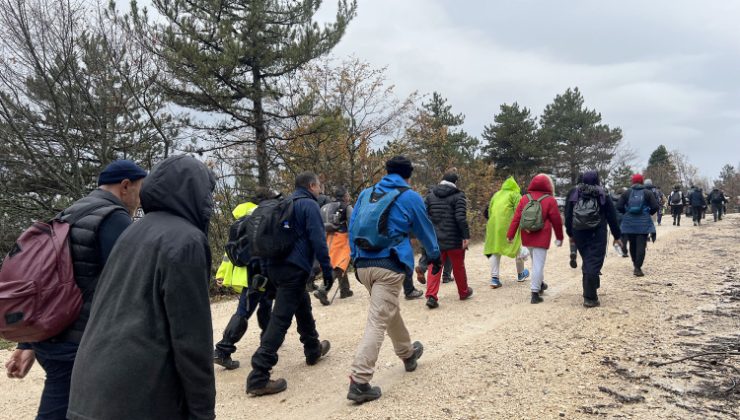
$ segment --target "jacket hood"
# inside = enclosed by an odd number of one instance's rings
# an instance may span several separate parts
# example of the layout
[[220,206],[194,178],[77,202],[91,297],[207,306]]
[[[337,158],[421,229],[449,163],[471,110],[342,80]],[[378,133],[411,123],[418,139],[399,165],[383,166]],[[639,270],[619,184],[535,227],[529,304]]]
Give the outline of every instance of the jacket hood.
[[521,190],[518,184],[514,178],[510,176],[503,183],[500,189],[502,191],[510,191],[514,192],[518,194],[521,194]]
[[381,180],[378,184],[381,188],[389,189],[401,187],[409,187],[409,186],[400,175],[396,174],[389,174],[384,177]]
[[550,195],[554,195],[554,186],[552,180],[548,175],[544,174],[539,174],[534,177],[529,185],[528,190],[530,193],[535,191],[545,193]]
[[457,187],[446,184],[437,184],[433,189],[433,194],[440,198],[445,198],[459,192],[459,190]]
[[192,157],[185,155],[180,155],[165,159],[154,167],[149,176],[145,178],[140,195],[142,207],[145,213],[157,211],[163,211],[177,215],[187,220],[200,229],[205,232],[211,217],[213,209],[212,193],[215,187],[216,179],[206,165]]
[[251,214],[258,206],[258,205],[251,202],[247,202],[240,204],[233,209],[232,213],[235,219],[238,219]]

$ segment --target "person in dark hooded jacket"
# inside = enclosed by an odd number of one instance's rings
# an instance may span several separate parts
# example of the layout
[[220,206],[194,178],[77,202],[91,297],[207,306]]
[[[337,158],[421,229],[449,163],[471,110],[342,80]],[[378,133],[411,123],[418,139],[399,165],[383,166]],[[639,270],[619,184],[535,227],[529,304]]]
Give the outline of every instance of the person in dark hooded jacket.
[[[467,219],[467,202],[464,192],[457,188],[458,174],[450,172],[444,175],[443,179],[439,185],[435,186],[425,199],[425,203],[429,217],[434,225],[442,260],[451,259],[454,278],[457,285],[459,298],[465,300],[472,296],[473,290],[468,286],[464,260],[469,241],[470,235]],[[442,273],[433,274],[432,266],[429,266],[427,276],[427,306],[432,309],[438,307],[438,294]]]
[[[567,236],[574,238],[578,251],[582,258],[583,305],[587,307],[600,306],[597,291],[600,286],[600,273],[606,255],[607,241],[607,224],[610,229],[617,245],[621,246],[620,238],[621,234],[614,205],[612,201],[600,184],[598,172],[594,171],[586,171],[583,175],[583,182],[569,192],[565,210],[565,224]],[[585,214],[582,209],[590,207],[582,204],[587,201],[596,202],[597,206],[590,208],[597,211],[598,226],[593,227],[585,226],[583,221],[578,217],[574,220],[574,209],[577,217]]]
[[126,230],[116,244],[100,277],[88,325],[81,342],[73,370],[68,415],[71,420],[116,419],[215,419],[215,386],[213,362],[213,336],[208,288],[211,260],[207,232],[212,210],[212,195],[216,179],[204,164],[189,156],[181,155],[166,159],[157,165],[145,180],[140,195],[145,216]]
[[652,193],[643,186],[644,179],[641,174],[634,174],[631,179],[633,185],[620,198],[617,204],[617,211],[623,214],[622,221],[620,227],[622,235],[629,243],[629,252],[634,268],[633,274],[639,277],[644,276],[642,269],[645,257],[648,236],[657,231],[651,217],[659,210],[659,203]]
[[692,210],[693,222],[694,226],[700,225],[703,214],[707,206],[706,200],[704,196],[702,188],[695,188],[689,195],[688,199]]

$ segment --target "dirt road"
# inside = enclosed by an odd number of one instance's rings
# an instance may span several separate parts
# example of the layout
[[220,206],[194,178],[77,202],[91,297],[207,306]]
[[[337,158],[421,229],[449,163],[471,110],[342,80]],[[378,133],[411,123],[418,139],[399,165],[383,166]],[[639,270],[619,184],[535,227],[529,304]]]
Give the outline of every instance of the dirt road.
[[[568,267],[567,247],[550,250],[546,268],[546,280],[550,286],[541,305],[530,305],[528,283],[515,283],[514,262],[506,259],[503,263],[504,288],[489,290],[488,263],[478,245],[467,255],[468,276],[476,294],[471,301],[458,301],[453,284],[442,285],[439,309],[429,311],[422,300],[402,301],[402,312],[413,339],[422,341],[426,349],[416,372],[406,373],[387,339],[382,350],[374,383],[382,387],[382,399],[358,407],[347,402],[348,369],[364,327],[368,294],[353,282],[355,296],[328,307],[314,305],[320,336],[331,341],[332,349],[327,358],[314,367],[306,366],[294,328],[287,337],[273,376],[286,378],[290,388],[277,396],[254,398],[244,394],[250,356],[258,344],[258,329],[254,321],[234,356],[244,367],[230,372],[217,367],[217,415],[229,419],[376,419],[637,418],[737,418],[740,414],[740,357],[712,354],[662,366],[654,364],[701,353],[740,353],[740,217],[730,216],[725,221],[700,227],[659,226],[657,242],[649,246],[643,278],[632,277],[631,263],[610,251],[603,272],[600,309],[582,308],[580,271]],[[0,418],[33,418],[43,382],[43,371],[36,365],[24,381],[1,379]],[[213,305],[214,337],[217,341],[237,302],[229,301]]]

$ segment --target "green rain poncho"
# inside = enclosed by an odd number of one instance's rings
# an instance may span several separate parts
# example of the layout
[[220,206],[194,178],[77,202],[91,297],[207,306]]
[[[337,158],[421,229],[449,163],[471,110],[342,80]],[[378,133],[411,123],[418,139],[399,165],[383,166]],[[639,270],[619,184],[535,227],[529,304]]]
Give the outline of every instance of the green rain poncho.
[[521,198],[521,192],[520,188],[512,176],[504,181],[501,188],[492,198],[490,202],[488,212],[489,216],[486,228],[486,233],[484,249],[484,255],[498,254],[514,258],[518,255],[521,245],[521,241],[520,234],[518,230],[512,244],[508,243],[506,236],[517,206]]

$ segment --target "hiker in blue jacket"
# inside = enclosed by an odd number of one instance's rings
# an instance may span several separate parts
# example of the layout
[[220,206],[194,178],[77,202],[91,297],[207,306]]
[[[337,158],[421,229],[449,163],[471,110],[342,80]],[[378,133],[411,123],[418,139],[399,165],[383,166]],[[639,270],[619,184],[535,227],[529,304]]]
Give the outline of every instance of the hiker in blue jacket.
[[617,204],[617,211],[624,215],[620,226],[622,235],[629,243],[629,251],[634,267],[634,275],[639,277],[644,276],[642,269],[649,234],[657,232],[651,216],[659,210],[659,204],[652,192],[645,188],[643,184],[644,180],[642,174],[636,174],[632,176],[632,187],[621,196]]
[[[358,403],[362,403],[380,398],[381,388],[369,385],[386,331],[393,344],[396,355],[403,360],[406,372],[410,372],[416,369],[418,358],[422,355],[423,347],[419,341],[412,343],[400,313],[399,296],[405,278],[412,275],[414,267],[414,253],[408,238],[411,231],[418,239],[424,248],[435,275],[441,270],[440,253],[433,225],[428,217],[424,201],[418,193],[410,189],[408,182],[413,170],[411,162],[403,156],[397,156],[386,162],[387,175],[377,184],[361,193],[354,208],[350,224],[350,245],[358,279],[370,293],[369,311],[365,331],[351,368],[349,392],[347,398]],[[376,216],[380,213],[388,213],[386,227]],[[385,208],[378,208],[389,201]],[[387,199],[395,196],[394,201]],[[371,209],[381,210],[374,213]]]

